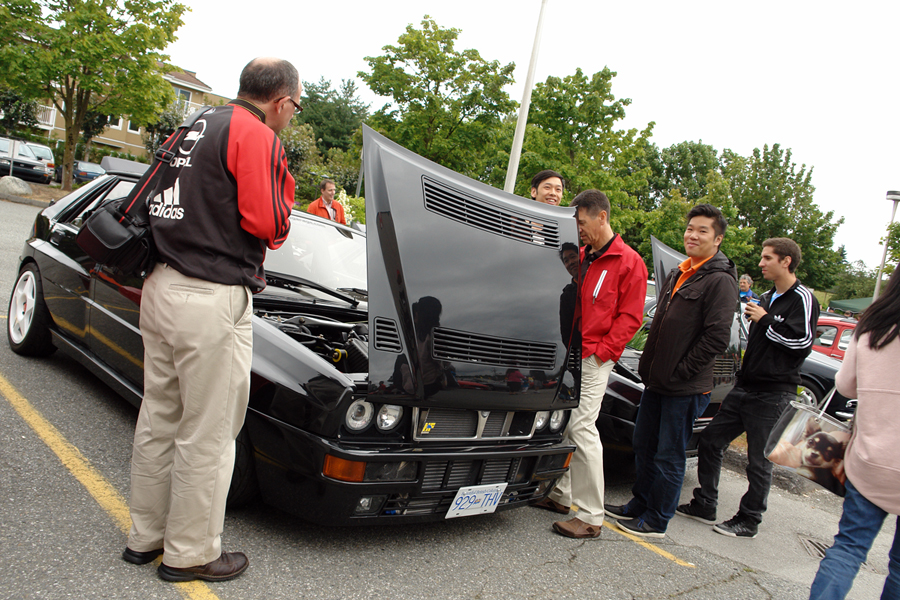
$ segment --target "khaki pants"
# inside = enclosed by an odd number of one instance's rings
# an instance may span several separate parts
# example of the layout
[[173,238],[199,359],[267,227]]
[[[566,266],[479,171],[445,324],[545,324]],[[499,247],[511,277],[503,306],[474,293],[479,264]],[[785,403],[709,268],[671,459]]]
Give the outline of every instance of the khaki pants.
[[582,521],[591,525],[599,526],[603,524],[604,514],[604,490],[603,451],[596,424],[609,376],[615,363],[611,360],[599,365],[595,354],[582,359],[581,370],[581,394],[579,406],[573,410],[566,431],[566,438],[577,447],[570,463],[570,469],[559,481],[549,497],[555,501],[567,506],[574,505],[578,507],[577,517]]
[[127,547],[140,552],[164,547],[164,564],[181,568],[205,564],[220,557],[226,498],[232,476],[236,437],[243,424],[248,402],[252,353],[252,296],[245,286],[222,285],[188,277],[161,263],[156,267],[143,286],[140,322],[144,345],[144,396],[134,437],[130,510],[133,523]]

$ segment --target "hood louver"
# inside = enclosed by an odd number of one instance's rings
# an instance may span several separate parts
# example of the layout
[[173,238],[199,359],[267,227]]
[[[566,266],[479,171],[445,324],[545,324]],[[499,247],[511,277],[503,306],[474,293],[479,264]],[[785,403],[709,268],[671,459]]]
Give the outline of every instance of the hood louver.
[[374,321],[375,327],[374,345],[377,350],[396,353],[400,353],[402,349],[399,332],[396,324],[393,320],[382,317],[375,317]]
[[546,246],[556,250],[560,249],[560,237],[557,222],[526,217],[489,203],[480,198],[469,196],[460,191],[423,176],[425,209],[472,227],[525,243]]
[[434,357],[439,360],[458,361],[504,367],[514,366],[521,369],[551,371],[555,369],[556,346],[552,344],[501,338],[480,334],[453,330],[439,327],[434,330]]

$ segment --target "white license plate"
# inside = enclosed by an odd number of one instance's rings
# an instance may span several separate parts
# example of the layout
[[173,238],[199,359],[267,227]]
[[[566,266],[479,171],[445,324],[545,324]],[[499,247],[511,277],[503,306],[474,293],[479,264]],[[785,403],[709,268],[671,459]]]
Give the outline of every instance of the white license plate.
[[445,518],[451,518],[481,514],[493,513],[498,505],[508,483],[500,483],[466,487],[460,488],[457,493]]

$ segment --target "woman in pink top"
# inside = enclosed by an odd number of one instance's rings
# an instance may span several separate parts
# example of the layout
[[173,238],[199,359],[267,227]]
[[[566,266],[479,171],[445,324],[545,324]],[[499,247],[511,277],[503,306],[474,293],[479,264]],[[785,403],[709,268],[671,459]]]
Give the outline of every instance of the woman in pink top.
[[[897,433],[900,428],[900,305],[900,265],[897,265],[884,293],[865,312],[858,324],[836,379],[837,391],[848,397],[858,399],[852,436],[845,455],[846,493],[838,535],[822,561],[811,589],[810,599],[845,599],[862,562],[866,557],[888,514],[900,515],[900,446]],[[889,572],[881,595],[882,600],[900,600],[900,518],[889,556]]]

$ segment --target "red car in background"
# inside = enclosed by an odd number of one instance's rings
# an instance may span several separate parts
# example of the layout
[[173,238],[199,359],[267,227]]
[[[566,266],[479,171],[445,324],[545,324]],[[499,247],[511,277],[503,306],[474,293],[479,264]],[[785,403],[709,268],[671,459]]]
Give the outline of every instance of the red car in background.
[[857,320],[832,314],[823,314],[819,316],[816,337],[813,343],[813,350],[840,360],[844,359],[844,355],[857,324]]

